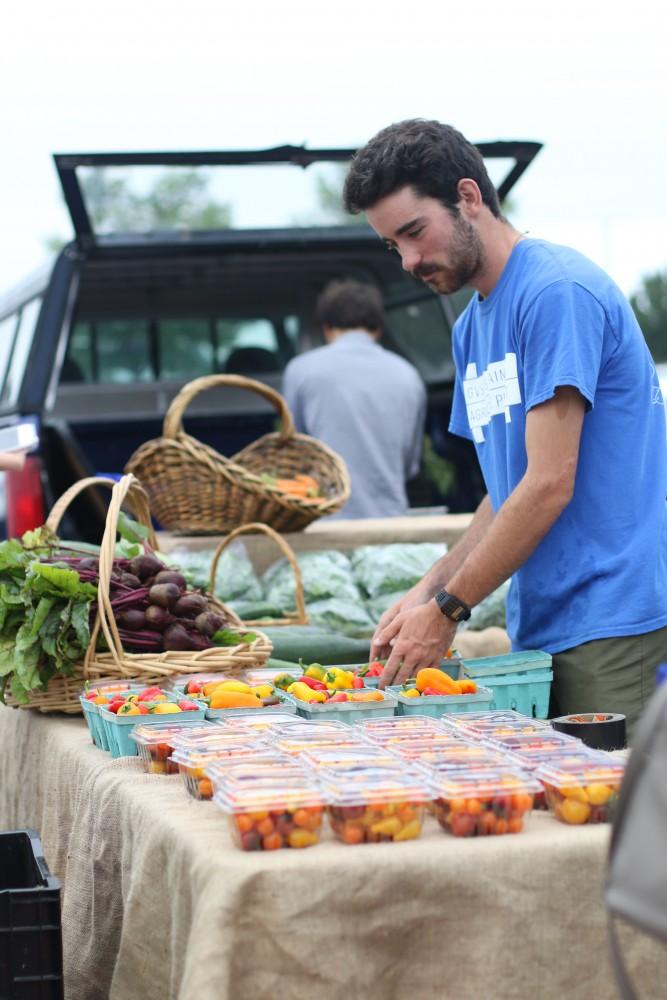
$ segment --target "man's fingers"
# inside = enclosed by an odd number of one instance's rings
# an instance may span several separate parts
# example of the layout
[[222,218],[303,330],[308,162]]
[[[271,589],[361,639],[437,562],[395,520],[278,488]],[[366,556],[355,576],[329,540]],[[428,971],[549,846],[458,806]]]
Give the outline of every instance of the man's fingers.
[[389,646],[398,634],[403,626],[405,618],[405,614],[398,614],[391,622],[380,631],[377,631],[374,637],[375,644],[382,646]]
[[414,678],[419,668],[419,665],[412,665],[405,657],[401,663],[393,681],[394,684],[403,684],[410,678]]
[[382,674],[379,681],[379,688],[383,689],[390,685],[395,683],[394,679],[398,672],[401,665],[401,655],[396,646],[390,647],[391,651],[386,663]]

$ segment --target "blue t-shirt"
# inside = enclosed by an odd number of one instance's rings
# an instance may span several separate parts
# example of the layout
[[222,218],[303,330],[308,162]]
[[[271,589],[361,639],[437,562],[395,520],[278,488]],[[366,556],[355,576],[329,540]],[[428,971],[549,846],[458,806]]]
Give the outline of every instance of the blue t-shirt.
[[454,351],[457,379],[449,431],[474,441],[493,508],[496,512],[524,475],[528,464],[525,443],[526,413],[553,396],[558,386],[574,386],[587,401],[573,498],[528,560],[514,573],[507,604],[508,631],[515,649],[541,649],[554,653],[596,638],[641,634],[667,625],[667,439],[664,404],[652,359],[629,303],[606,273],[576,251],[533,238],[518,242],[493,291],[485,300],[476,294],[454,326]]

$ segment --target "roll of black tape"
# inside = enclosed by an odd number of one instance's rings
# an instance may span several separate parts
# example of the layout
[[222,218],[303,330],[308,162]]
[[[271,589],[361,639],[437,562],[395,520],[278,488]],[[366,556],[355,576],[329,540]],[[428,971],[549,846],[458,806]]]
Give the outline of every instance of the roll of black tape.
[[552,727],[557,731],[580,738],[589,747],[609,751],[625,748],[626,744],[626,718],[623,714],[605,713],[585,713],[583,714],[562,716],[551,720]]

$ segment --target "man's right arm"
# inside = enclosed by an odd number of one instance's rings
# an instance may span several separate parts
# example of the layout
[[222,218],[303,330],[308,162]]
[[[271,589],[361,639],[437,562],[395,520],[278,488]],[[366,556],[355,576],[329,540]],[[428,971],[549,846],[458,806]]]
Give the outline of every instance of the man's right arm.
[[487,494],[479,505],[468,527],[462,536],[448,552],[438,560],[422,579],[397,602],[384,613],[376,628],[371,646],[371,659],[385,658],[389,650],[376,646],[375,638],[399,613],[429,602],[439,590],[446,588],[448,582],[464,562],[468,555],[485,535],[494,517],[493,507]]

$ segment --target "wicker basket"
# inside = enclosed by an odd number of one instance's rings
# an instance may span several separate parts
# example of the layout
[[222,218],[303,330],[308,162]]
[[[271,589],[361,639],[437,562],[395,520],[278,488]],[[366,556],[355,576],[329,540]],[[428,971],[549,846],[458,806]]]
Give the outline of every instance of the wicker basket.
[[[135,477],[127,474],[119,482],[95,476],[77,482],[56,502],[45,524],[55,533],[66,509],[78,494],[89,487],[103,485],[113,487],[99,559],[98,614],[92,630],[91,640],[82,663],[76,665],[72,677],[55,676],[51,678],[46,691],[32,692],[28,705],[20,705],[8,695],[7,704],[50,712],[81,713],[79,695],[86,680],[109,678],[135,679],[143,685],[161,684],[172,675],[205,671],[233,675],[240,674],[248,668],[262,666],[271,655],[272,645],[268,638],[260,632],[252,643],[231,647],[215,647],[197,652],[128,653],[123,649],[110,603],[109,584],[115,550],[118,518],[122,505],[127,504],[137,519],[149,529],[149,543],[156,552],[157,548],[146,495]],[[236,614],[215,598],[209,600],[242,633],[246,628]],[[99,652],[96,648],[100,630],[104,635],[109,652]]]
[[276,619],[244,620],[245,627],[249,627],[265,625],[270,626],[305,625],[309,624],[309,617],[306,611],[301,570],[292,549],[282,537],[270,527],[261,523],[255,522],[238,527],[227,536],[218,546],[213,557],[209,585],[209,593],[214,593],[218,562],[223,552],[234,539],[243,534],[258,533],[264,533],[274,540],[287,559],[293,571],[295,580],[296,611],[286,613],[284,618]]
[[[350,480],[343,460],[324,444],[309,436],[296,433],[291,415],[283,397],[265,384],[237,375],[216,375],[199,378],[187,384],[172,401],[164,419],[163,436],[144,443],[129,459],[125,471],[138,476],[148,496],[152,512],[166,530],[190,534],[224,534],[248,522],[262,522],[281,532],[299,531],[318,518],[338,511],[350,496]],[[230,459],[185,433],[182,426],[183,411],[193,398],[206,389],[232,386],[256,392],[274,405],[280,416],[280,430],[263,436]],[[281,478],[291,478],[300,473],[312,475],[319,483],[325,501],[290,496],[261,478],[267,471]]]

